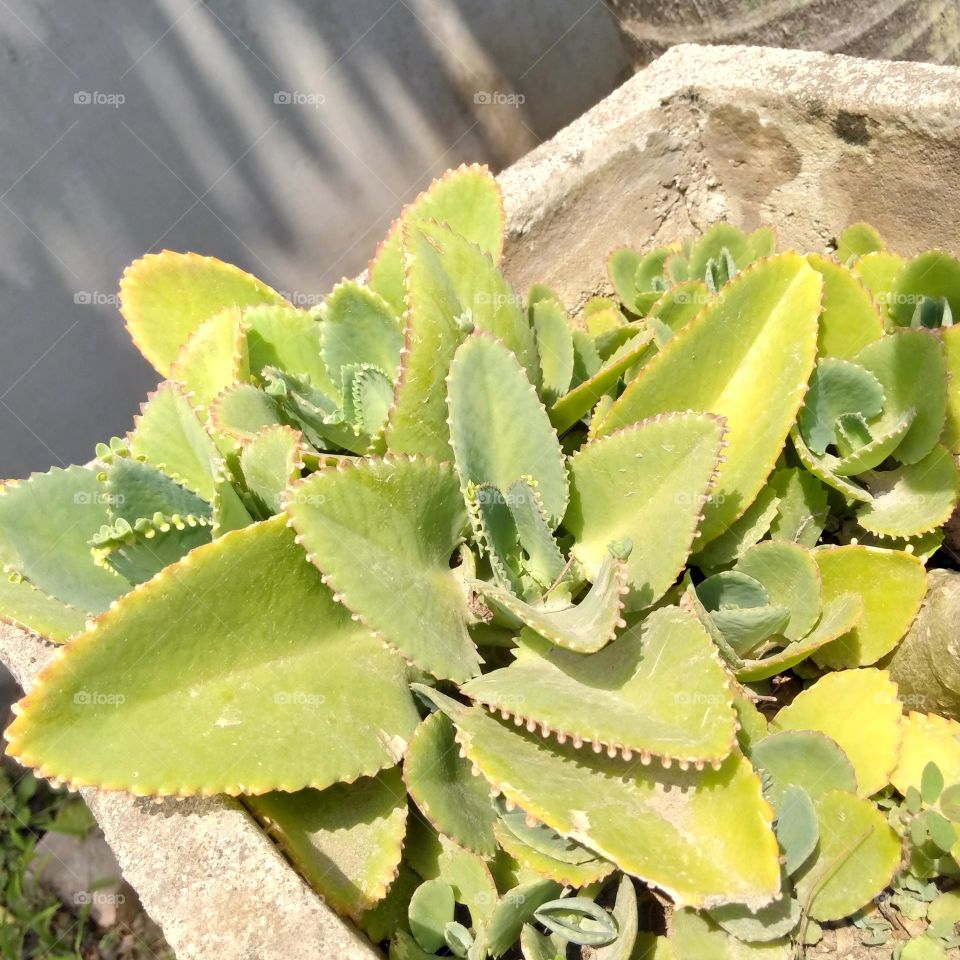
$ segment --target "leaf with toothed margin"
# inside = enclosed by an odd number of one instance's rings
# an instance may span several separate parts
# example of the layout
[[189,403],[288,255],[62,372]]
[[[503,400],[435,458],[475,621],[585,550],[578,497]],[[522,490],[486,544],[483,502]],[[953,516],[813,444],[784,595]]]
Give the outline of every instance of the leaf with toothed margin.
[[822,614],[815,628],[804,637],[761,659],[747,659],[734,672],[737,680],[743,683],[754,682],[774,676],[792,668],[832,643],[845,636],[859,624],[863,615],[863,602],[855,593],[837,595],[824,601]]
[[133,584],[145,582],[195,548],[212,540],[212,523],[207,516],[180,515],[168,516],[160,512],[148,517],[139,517],[132,524],[121,518],[103,529],[89,541],[93,555],[99,564],[107,565]]
[[842,494],[849,501],[865,503],[872,499],[869,491],[845,478],[839,476],[832,471],[830,459],[825,457],[818,457],[810,451],[803,439],[798,428],[794,426],[789,433],[793,447],[802,466],[818,480]]
[[912,711],[905,716],[902,724],[903,736],[897,767],[891,776],[891,782],[900,794],[905,796],[910,787],[920,790],[922,786],[924,770],[931,761],[935,763],[946,784],[951,785],[960,782],[960,722],[933,713],[927,714]]
[[439,678],[463,681],[479,672],[480,659],[467,631],[468,610],[464,591],[449,561],[461,538],[467,518],[457,479],[450,464],[437,464],[427,459],[362,461],[342,470],[325,469],[293,487],[286,503],[301,543],[335,590],[364,623],[410,660]]
[[857,510],[857,521],[866,531],[886,537],[913,537],[932,531],[947,521],[956,507],[960,490],[960,471],[954,458],[943,446],[936,445],[932,451],[920,461],[888,471],[872,473],[865,478],[873,499]]
[[821,356],[852,358],[864,345],[880,338],[884,332],[882,317],[870,294],[859,277],[847,267],[829,258],[810,253],[805,259],[823,278],[823,307],[819,322],[818,351]]
[[128,444],[132,455],[145,460],[209,502],[213,500],[219,451],[180,389],[170,382],[163,382],[149,398],[135,422],[135,428],[128,436]]
[[254,376],[261,377],[266,367],[278,368],[299,377],[306,377],[314,387],[331,396],[336,395],[336,388],[329,376],[321,354],[321,324],[310,312],[287,305],[279,306],[260,306],[246,309],[243,318],[247,333],[250,368]]
[[571,863],[556,859],[530,846],[504,825],[502,821],[496,821],[494,828],[497,842],[503,850],[524,866],[538,874],[545,879],[576,888],[589,885],[605,878],[615,869],[614,864],[591,855],[581,862]]
[[[550,421],[559,433],[563,433],[588,414],[604,395],[614,390],[623,375],[643,357],[654,336],[649,331],[631,338],[614,354],[587,377],[578,382],[571,390],[553,404],[549,411]],[[580,331],[574,330],[573,334],[575,346],[578,342],[577,335]]]
[[[407,688],[405,665],[334,601],[295,542],[284,515],[230,534],[196,550],[116,603],[89,631],[74,638],[19,705],[19,715],[6,732],[10,753],[45,777],[141,794],[256,794],[276,789],[325,788],[333,783],[375,773],[397,762],[419,719]],[[356,699],[358,678],[362,678],[364,698]]]
[[851,269],[861,279],[880,309],[887,327],[893,326],[893,322],[890,316],[890,308],[893,298],[894,285],[906,261],[898,255],[884,251],[876,251],[864,255],[851,264]]
[[498,900],[492,915],[485,926],[485,933],[489,952],[492,957],[496,958],[507,952],[516,942],[525,924],[532,921],[535,911],[543,904],[560,896],[562,892],[561,884],[548,880],[538,880],[513,888]]
[[403,332],[399,317],[386,301],[371,289],[352,281],[345,281],[336,286],[324,302],[322,325],[322,356],[331,381],[335,384],[343,383],[343,368],[360,365],[369,365],[382,371],[392,383],[396,376],[403,344]]
[[[720,466],[717,486],[706,508],[701,529],[705,543],[722,533],[755,499],[776,461],[802,401],[815,359],[822,282],[820,276],[798,254],[786,253],[759,262],[736,276],[630,383],[604,419],[598,431],[603,435],[657,414],[679,410],[702,410],[727,418],[727,460]],[[757,419],[758,409],[764,409],[764,417]]]
[[818,652],[813,659],[821,666],[836,670],[872,664],[890,652],[905,634],[919,611],[926,592],[926,574],[924,565],[917,557],[902,551],[859,545],[819,547],[813,554],[821,573],[824,603],[852,591],[863,601],[863,616],[855,628]]
[[467,708],[436,691],[417,687],[455,721],[459,741],[486,778],[513,802],[565,836],[583,843],[624,870],[664,890],[679,905],[710,906],[739,901],[759,908],[779,892],[778,846],[771,827],[772,811],[761,795],[760,782],[749,763],[738,754],[730,755],[718,770],[688,771],[657,769],[556,743],[498,721],[480,707]]
[[205,411],[216,396],[233,383],[249,378],[249,359],[247,349],[246,330],[242,322],[243,316],[239,307],[231,306],[206,320],[195,330],[181,348],[171,368],[170,379],[179,385],[198,409]]
[[16,573],[9,574],[0,572],[0,619],[37,634],[55,643],[62,643],[84,629],[87,615],[85,611],[81,611],[45,594]]
[[595,750],[606,748],[689,761],[721,761],[730,754],[735,742],[735,722],[729,678],[706,631],[693,615],[672,606],[658,609],[596,654],[586,655],[560,649],[525,633],[513,664],[471,680],[461,688],[466,695],[496,711],[502,711],[533,728],[537,726],[573,740],[576,746],[589,741]]
[[[783,942],[799,925],[802,914],[799,903],[792,895],[792,888],[785,871],[782,880],[782,896],[757,912],[736,904],[719,907],[709,911],[710,920],[719,925],[722,930],[739,941],[741,946],[749,945],[754,948],[775,942]],[[809,800],[810,814],[815,830],[817,821]],[[714,953],[704,955],[697,953],[698,960],[703,960],[703,956],[716,957]],[[777,839],[781,837],[779,821]],[[752,959],[755,955],[752,951],[748,954]]]
[[740,556],[766,536],[777,515],[780,504],[780,498],[772,484],[768,483],[760,492],[747,511],[730,526],[727,531],[707,544],[705,549],[693,555],[690,559],[690,564],[709,574],[736,562]]
[[893,295],[890,302],[890,313],[897,326],[909,327],[918,301],[922,296],[934,299],[946,298],[955,316],[960,315],[960,262],[954,256],[939,250],[930,250],[920,254],[909,261],[898,275],[892,291]]
[[877,231],[871,226],[863,221],[851,225],[842,231],[837,241],[837,259],[844,264],[849,264],[851,260],[856,260],[869,253],[880,252],[885,249],[882,239]]
[[554,536],[537,491],[530,483],[531,477],[515,482],[509,487],[504,498],[515,523],[519,545],[522,551],[521,560],[524,570],[545,587],[550,587],[564,572],[565,560]]
[[682,569],[694,540],[704,503],[717,468],[723,428],[722,421],[709,414],[684,413],[658,417],[631,426],[583,446],[570,460],[571,498],[564,525],[576,540],[571,552],[582,563],[589,578],[597,576],[611,542],[631,539],[634,546],[626,562],[629,588],[628,609],[638,609],[656,602],[671,585]]
[[516,626],[526,626],[555,645],[580,653],[595,653],[614,638],[617,627],[626,625],[621,619],[622,603],[621,595],[626,591],[624,564],[608,556],[588,593],[575,605],[530,604],[519,599],[507,590],[481,581],[472,581],[471,585],[487,602]]
[[818,731],[833,739],[847,755],[855,768],[860,796],[869,796],[886,786],[896,763],[900,741],[901,706],[897,696],[897,688],[887,672],[871,668],[859,668],[826,674],[779,711],[772,723],[775,730],[807,730]]
[[792,786],[801,786],[814,801],[829,790],[842,790],[857,793],[857,780],[853,765],[836,742],[823,733],[805,730],[788,730],[772,733],[751,747],[750,758],[756,768],[765,774],[765,793],[775,808],[779,807],[787,790]]
[[243,446],[240,455],[240,467],[247,489],[252,496],[262,518],[282,512],[282,495],[300,474],[301,463],[301,434],[289,427],[278,425],[267,427],[257,433],[251,441]]
[[945,361],[940,343],[935,335],[926,330],[903,330],[868,344],[854,358],[857,364],[870,372],[879,380],[884,392],[883,416],[869,426],[874,435],[884,434],[912,409],[915,415],[909,430],[894,451],[895,458],[905,464],[917,463],[934,449],[945,424],[947,390]]
[[616,940],[605,946],[597,948],[595,960],[632,960],[638,948],[637,939],[639,921],[637,896],[633,882],[629,876],[621,876],[612,913],[618,932]]
[[312,887],[337,913],[356,919],[385,896],[399,869],[407,816],[404,787],[399,768],[393,767],[371,777],[364,777],[348,783],[336,783],[323,790],[306,789],[291,793],[277,792],[246,798],[245,803]]
[[131,524],[142,518],[151,518],[158,513],[168,516],[191,516],[207,518],[211,516],[210,504],[196,494],[182,486],[158,469],[144,462],[125,457],[116,457],[106,472],[111,522],[122,519]]
[[433,220],[446,223],[459,235],[476,244],[496,262],[500,259],[503,240],[503,217],[502,200],[498,184],[487,168],[479,165],[468,165],[449,171],[431,184],[429,188],[403,209],[368,267],[369,285],[400,314],[404,309],[404,273],[402,243],[402,229],[424,220]]
[[212,506],[213,535],[215,539],[228,532],[242,529],[253,522],[253,518],[244,505],[234,487],[226,466],[219,466],[217,475]]
[[499,798],[496,802],[500,816],[497,824],[506,832],[517,838],[528,850],[532,850],[553,861],[571,865],[586,865],[598,859],[596,854],[580,844],[561,835],[516,806]]
[[769,483],[779,500],[776,516],[770,526],[770,536],[772,540],[795,542],[807,547],[815,546],[822,532],[828,513],[828,494],[826,489],[816,477],[802,468],[781,468],[772,474]]
[[252,440],[259,432],[270,427],[285,425],[285,418],[276,399],[252,384],[235,384],[228,388],[215,398],[210,407],[211,423],[216,431],[226,436],[242,441]]
[[158,254],[149,254],[131,264],[125,271],[120,286],[121,310],[134,343],[146,359],[164,376],[168,375],[181,347],[204,321],[229,307],[241,307],[263,303],[285,303],[280,294],[237,267],[211,257],[164,251]]
[[361,915],[356,922],[359,927],[373,943],[379,943],[392,938],[407,925],[407,905],[420,880],[406,862],[401,861],[397,876],[384,897],[372,908]]
[[641,261],[641,255],[635,249],[624,247],[613,251],[610,255],[607,262],[607,271],[617,296],[626,309],[637,315],[641,315],[645,312],[638,302],[639,290],[636,283],[637,271]]
[[567,313],[556,298],[536,300],[529,308],[530,318],[535,334],[540,362],[540,395],[545,404],[551,405],[568,391],[572,380],[575,360],[572,334]]
[[960,454],[960,325],[940,330],[940,337],[944,353],[948,384],[947,407],[946,418],[941,441],[953,454]]
[[459,756],[452,722],[438,710],[421,722],[408,745],[403,774],[407,790],[425,817],[442,833],[450,837],[461,846],[488,859],[497,852],[493,830],[496,815],[491,804],[489,788],[481,778],[473,775],[470,763]]
[[502,343],[486,335],[474,333],[458,348],[451,365],[448,386],[450,439],[462,485],[490,483],[506,492],[516,481],[530,477],[550,524],[555,527],[563,517],[568,501],[568,481],[562,452],[556,435],[534,389],[516,358]]
[[[84,612],[99,613],[131,588],[130,582],[113,571],[97,566],[87,543],[109,520],[108,489],[93,470],[78,465],[64,469],[55,468],[45,474],[34,474],[28,480],[7,482],[0,490],[0,563],[7,572],[14,571],[47,596]],[[21,603],[26,601],[26,592],[20,590]]]
[[884,816],[873,803],[842,790],[826,792],[814,800],[819,823],[820,837],[816,855],[796,879],[797,895],[806,913],[819,922],[835,921],[849,916],[867,905],[887,887],[899,867],[902,853],[901,841]]
[[[849,434],[845,425],[847,418],[841,417],[838,425],[838,441],[845,454],[839,458],[825,457],[824,460],[835,475],[842,477],[860,474],[877,467],[893,454],[911,428],[916,416],[916,411],[910,407],[898,420],[890,423],[887,431],[873,435],[869,432],[870,428],[866,427],[855,445],[848,442]],[[854,415],[853,419],[855,423],[859,418]]]
[[[724,930],[708,916],[688,909],[673,911],[671,919],[671,932],[666,941],[667,947],[673,949],[666,953],[664,960],[740,960],[790,960],[794,955],[792,944],[787,938],[768,943],[745,943]],[[658,941],[654,960],[660,960],[662,948]]]
[[[597,374],[603,365],[603,361],[599,355],[594,338],[585,329],[573,328],[571,332],[574,348],[574,373],[572,381],[571,392]],[[588,410],[592,404],[588,404]]]
[[518,597],[524,595],[519,534],[516,522],[504,495],[492,484],[484,483],[476,485],[468,485],[465,495],[465,501],[476,536],[477,541],[488,558],[497,582],[508,592]]

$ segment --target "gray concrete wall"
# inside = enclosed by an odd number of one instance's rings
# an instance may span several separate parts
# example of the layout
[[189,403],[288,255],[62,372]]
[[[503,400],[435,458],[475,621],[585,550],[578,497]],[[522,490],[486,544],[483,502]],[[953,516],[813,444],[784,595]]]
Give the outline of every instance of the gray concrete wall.
[[56,463],[86,461],[96,441],[125,431],[156,376],[129,344],[116,307],[117,282],[125,264],[145,252],[167,248],[202,252],[235,262],[302,303],[314,303],[338,279],[358,272],[399,207],[447,167],[469,159],[504,167],[613,90],[630,69],[610,14],[595,0],[275,0],[0,0],[0,364],[0,477],[20,476]]

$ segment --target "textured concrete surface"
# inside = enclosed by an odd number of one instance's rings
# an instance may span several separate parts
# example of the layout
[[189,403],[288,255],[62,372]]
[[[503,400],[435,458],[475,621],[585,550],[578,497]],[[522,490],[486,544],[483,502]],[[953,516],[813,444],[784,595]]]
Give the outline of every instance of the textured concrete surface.
[[[571,308],[608,287],[604,263],[611,248],[627,243],[642,247],[691,235],[718,218],[731,218],[749,227],[765,221],[779,226],[782,244],[825,249],[846,223],[863,217],[874,220],[894,247],[909,252],[924,246],[960,247],[960,196],[954,188],[960,148],[960,71],[923,65],[877,63],[801,52],[742,48],[678,47],[501,176],[508,216],[507,272],[521,291],[536,278],[557,287]],[[312,895],[237,804],[225,800],[152,803],[118,794],[84,793],[127,877],[181,959],[217,957],[223,960],[283,960],[320,956],[348,959],[371,956],[369,948]],[[0,631],[0,659],[27,685],[54,650],[36,639],[8,629]]]

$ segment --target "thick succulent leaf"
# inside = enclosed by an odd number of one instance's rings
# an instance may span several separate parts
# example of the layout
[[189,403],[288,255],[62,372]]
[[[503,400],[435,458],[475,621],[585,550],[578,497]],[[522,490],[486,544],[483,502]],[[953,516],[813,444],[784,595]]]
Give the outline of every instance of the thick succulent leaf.
[[391,306],[372,290],[353,281],[346,281],[336,286],[324,302],[322,326],[322,356],[332,383],[342,384],[344,368],[366,363],[384,372],[391,382],[396,378],[403,341],[403,333],[399,318]]
[[850,593],[837,595],[824,602],[822,616],[814,629],[802,639],[789,644],[777,652],[759,659],[747,659],[734,671],[737,680],[743,683],[754,682],[772,677],[792,668],[845,635],[859,624],[863,615],[863,601],[857,594]]
[[390,945],[389,960],[435,960],[436,955],[422,950],[412,935],[401,929],[397,929]]
[[754,607],[736,608],[713,610],[707,609],[714,623],[736,654],[742,657],[754,652],[758,645],[773,637],[781,635],[789,620],[790,612],[788,607],[766,604]]
[[592,742],[595,751],[607,747],[609,752],[638,753],[648,761],[651,754],[691,762],[718,762],[728,756],[735,743],[735,721],[729,679],[710,638],[695,616],[675,607],[663,607],[597,653],[588,656],[546,645],[521,649],[514,664],[471,680],[462,689],[468,696],[517,721],[572,741],[576,747]]
[[[332,783],[374,773],[398,761],[418,719],[407,689],[404,664],[333,600],[280,517],[232,533],[197,550],[114,605],[87,632],[75,638],[20,703],[18,716],[6,733],[10,753],[43,776],[141,794],[256,794],[275,789],[325,788]],[[363,676],[364,698],[355,698],[357,676]],[[111,750],[101,749],[106,736]]]
[[134,343],[149,362],[164,376],[168,375],[181,347],[204,321],[229,307],[241,307],[263,303],[284,303],[281,295],[239,268],[210,257],[164,251],[158,254],[150,254],[134,262],[125,270],[120,286],[121,310]]
[[493,827],[497,817],[490,801],[489,788],[481,778],[473,775],[470,763],[460,757],[451,721],[440,712],[435,712],[421,722],[409,744],[404,764],[404,779],[408,791],[422,813],[438,831],[453,839],[461,846],[486,858],[492,857],[496,851]]
[[228,386],[249,377],[249,363],[245,329],[242,323],[242,310],[236,306],[231,306],[206,320],[195,330],[180,350],[170,372],[170,379],[178,384],[196,407],[205,412],[214,398]]
[[597,882],[608,876],[615,868],[613,864],[600,858],[589,857],[576,864],[560,860],[527,844],[524,840],[505,826],[502,821],[497,821],[494,827],[497,842],[503,850],[523,865],[546,879],[571,887],[580,888]]
[[[789,960],[793,955],[791,944],[786,939],[769,943],[745,943],[724,930],[706,915],[687,909],[674,912],[671,919],[671,932],[667,942],[674,952],[665,954],[664,960],[694,960],[783,960]],[[653,960],[660,960],[662,947],[658,944]]]
[[884,251],[884,244],[878,232],[871,226],[863,221],[849,226],[839,236],[837,246],[837,257],[841,263],[848,264],[852,259],[856,259],[870,253]]
[[530,306],[530,316],[535,335],[540,363],[540,396],[549,407],[569,390],[573,375],[575,357],[569,318],[557,299],[540,299]]
[[500,815],[497,826],[498,832],[512,835],[522,842],[528,848],[551,860],[570,865],[586,865],[598,859],[596,854],[580,844],[561,835],[529,814],[513,805],[498,799],[497,804]]
[[497,581],[506,592],[519,597],[524,594],[522,563],[519,535],[515,519],[505,497],[498,488],[490,484],[481,484],[474,487],[468,487],[465,499],[478,544],[487,556]]
[[939,331],[944,353],[948,382],[947,409],[945,424],[941,442],[954,454],[960,453],[960,325]]
[[430,953],[434,953],[445,945],[444,928],[454,919],[455,901],[452,887],[440,878],[427,881],[415,890],[409,905],[408,914],[411,931],[418,945]]
[[742,269],[750,264],[756,258],[749,236],[732,224],[725,222],[720,222],[711,226],[696,243],[690,255],[688,269],[691,277],[702,279],[706,273],[709,261],[719,259],[725,250],[730,254],[737,269]]
[[613,251],[608,258],[607,265],[608,274],[618,298],[627,309],[633,313],[640,315],[644,312],[638,301],[639,292],[636,282],[637,271],[641,261],[641,255],[635,249],[623,247]]
[[250,368],[256,376],[261,377],[265,368],[272,367],[286,371],[296,376],[308,378],[312,385],[330,396],[336,396],[336,387],[328,375],[321,351],[321,325],[312,313],[288,305],[278,306],[260,306],[247,309],[244,313],[244,324],[247,328],[247,339]]
[[209,518],[211,514],[210,504],[196,494],[182,486],[158,469],[144,462],[125,457],[116,457],[106,472],[111,520],[123,519],[131,524],[142,518],[151,518],[158,513],[168,516],[191,516]]
[[884,251],[876,251],[862,256],[851,265],[851,269],[859,276],[886,318],[889,316],[889,309],[892,302],[894,285],[906,261],[898,255]]
[[826,792],[814,800],[820,822],[820,836],[817,856],[797,879],[797,894],[807,914],[819,922],[841,920],[865,906],[888,885],[899,866],[901,857],[900,839],[874,804],[862,798],[841,790]]
[[818,351],[821,356],[852,358],[864,345],[880,338],[884,331],[882,317],[870,294],[859,277],[844,264],[846,259],[840,257],[841,263],[816,254],[809,254],[806,261],[823,277],[824,286],[818,338]]
[[420,883],[420,879],[405,862],[401,862],[397,876],[386,894],[374,907],[357,917],[357,924],[373,943],[378,943],[392,938],[408,926],[407,907],[414,891]]
[[135,420],[134,430],[128,435],[128,445],[133,456],[145,460],[210,503],[213,499],[220,453],[186,398],[176,385],[165,381],[150,397]]
[[[916,416],[916,411],[912,408],[902,415],[899,420],[887,422],[885,431],[873,434],[859,416],[841,417],[838,423],[838,448],[844,451],[844,455],[836,459],[828,459],[832,472],[841,477],[859,474],[879,466],[894,453],[911,428]],[[850,442],[851,438],[848,428],[853,423],[862,434],[854,443]]]
[[529,477],[552,525],[559,524],[568,503],[568,480],[560,444],[544,409],[518,361],[503,344],[486,335],[476,334],[467,339],[458,349],[451,365],[448,385],[450,441],[464,490],[470,484],[490,483],[505,492],[517,481]]
[[225,390],[211,403],[210,420],[216,432],[240,441],[251,441],[264,429],[285,425],[286,419],[276,398],[253,384],[235,384]]
[[866,480],[873,498],[857,510],[857,521],[867,531],[885,537],[910,538],[932,531],[947,521],[955,509],[960,491],[960,471],[954,458],[946,449],[938,444],[921,460],[896,469],[872,474]]
[[884,393],[880,382],[870,371],[851,361],[828,357],[818,362],[810,381],[810,387],[798,416],[797,424],[808,447],[815,455],[822,456],[829,446],[837,444],[838,419],[844,415],[857,414],[868,420],[875,418],[883,411]]
[[800,468],[784,468],[774,472],[769,482],[779,499],[777,507],[777,515],[770,525],[771,539],[791,541],[812,548],[821,535],[828,513],[828,494],[826,489],[815,476]]
[[590,847],[625,870],[665,890],[679,905],[711,906],[726,902],[742,902],[758,907],[770,901],[779,889],[778,848],[771,827],[772,811],[761,795],[759,781],[746,760],[733,754],[718,769],[700,772],[657,769],[548,741],[494,719],[480,707],[467,708],[423,688],[456,723],[459,741],[487,779],[512,801],[560,833]]
[[935,299],[946,298],[955,316],[960,316],[960,262],[954,256],[939,250],[928,250],[911,259],[897,277],[890,305],[890,315],[899,326],[909,327],[917,304],[922,297]]
[[[740,941],[753,947],[784,940],[795,931],[801,920],[800,904],[792,897],[789,883],[784,876],[784,895],[769,905],[755,912],[741,905],[733,904],[719,907],[709,911],[709,918],[726,933]],[[816,826],[816,817],[811,805],[811,815]],[[710,952],[707,957],[715,956]]]
[[232,479],[225,466],[220,468],[216,480],[212,506],[213,536],[217,538],[228,532],[241,529],[251,524],[253,519],[241,500],[232,483]]
[[627,876],[621,876],[612,912],[618,932],[616,941],[596,949],[596,960],[632,960],[636,946],[639,922],[637,896],[632,880]]
[[790,612],[789,620],[781,632],[788,640],[795,641],[807,636],[821,618],[821,593],[820,574],[813,552],[796,544],[783,541],[769,541],[758,544],[746,551],[736,564],[736,570],[756,580],[765,588],[770,604],[786,607]]
[[282,498],[285,491],[300,474],[302,467],[300,433],[289,427],[277,425],[265,427],[248,443],[243,446],[240,455],[240,468],[248,491],[254,499],[255,506],[264,519],[283,510]]
[[690,564],[697,567],[708,574],[734,563],[748,550],[766,536],[778,515],[780,500],[776,490],[771,484],[767,484],[744,514],[731,524],[727,531],[707,544],[705,548],[690,559]]
[[[604,363],[597,362],[596,368],[584,372],[588,374],[578,380],[575,373],[576,385],[550,408],[549,415],[552,424],[559,433],[563,433],[588,414],[602,397],[614,389],[623,375],[643,358],[653,339],[652,333],[646,332],[633,337],[629,340]],[[574,330],[573,335],[574,345],[583,347],[583,340],[576,335],[583,332]]]
[[553,533],[553,526],[546,514],[536,486],[532,486],[528,479],[516,481],[507,489],[505,499],[517,530],[518,541],[523,555],[521,561],[526,571],[545,587],[550,587],[564,573],[565,559]]
[[468,610],[464,591],[449,562],[468,520],[457,480],[450,465],[415,459],[358,462],[355,466],[321,471],[295,486],[287,504],[300,542],[345,604],[372,630],[417,665],[441,678],[463,681],[479,672],[479,657],[467,631]]
[[722,422],[710,415],[689,413],[658,417],[629,427],[587,444],[570,459],[571,499],[564,525],[576,540],[572,553],[583,565],[589,577],[596,577],[612,542],[633,541],[627,565],[629,589],[628,608],[638,609],[656,602],[673,583],[683,567],[695,537],[703,506],[716,472],[722,434]]
[[813,800],[830,790],[842,790],[857,793],[857,779],[852,763],[834,740],[822,733],[806,730],[785,730],[765,737],[751,747],[750,758],[754,766],[765,775],[765,794],[778,809],[787,790],[793,786],[802,787]]
[[371,777],[363,777],[351,783],[336,783],[323,790],[306,789],[291,793],[275,792],[248,798],[245,802],[296,867],[328,905],[338,912],[356,919],[384,897],[398,872],[407,817],[405,794],[399,768],[394,767]]
[[784,870],[789,875],[793,875],[805,863],[815,850],[819,839],[819,822],[810,795],[801,785],[791,785],[786,788],[777,808],[776,834],[785,857]]
[[897,688],[885,671],[869,668],[862,668],[827,674],[797,696],[792,703],[782,708],[773,720],[773,726],[778,730],[807,730],[818,731],[833,739],[847,755],[854,767],[860,796],[870,796],[886,786],[897,761],[900,743],[901,706],[897,696]]
[[827,546],[815,550],[814,555],[821,574],[825,604],[849,591],[858,594],[863,602],[863,615],[856,627],[816,654],[814,659],[821,665],[835,670],[872,664],[891,651],[909,628],[919,610],[926,591],[926,577],[924,565],[918,558],[905,552],[858,545],[833,547]]
[[942,349],[936,336],[924,330],[903,330],[867,345],[854,358],[857,364],[865,368],[876,376],[884,390],[884,416],[871,425],[871,431],[877,434],[884,433],[912,409],[916,412],[908,432],[896,449],[895,456],[901,463],[908,464],[919,462],[932,451],[944,427],[946,412],[946,367]]
[[514,945],[521,934],[524,924],[532,920],[535,912],[541,905],[560,896],[562,888],[559,884],[549,880],[538,880],[517,887],[507,892],[498,902],[485,928],[487,946],[491,956],[496,958],[502,955]]
[[495,261],[499,260],[502,247],[503,211],[499,186],[484,166],[469,165],[450,171],[436,181],[401,212],[368,268],[370,286],[393,307],[398,314],[404,310],[404,274],[402,240],[402,229],[424,220],[433,220],[447,223],[458,234],[476,244]]
[[960,784],[960,725],[957,721],[931,713],[910,712],[904,718],[902,724],[902,742],[897,766],[891,777],[891,782],[901,795],[905,795],[911,786],[920,791],[924,770],[929,762],[934,762],[947,784]]
[[15,573],[8,574],[0,573],[0,619],[37,634],[56,643],[64,642],[84,628],[87,615],[85,611],[79,610],[45,594],[19,575]]
[[870,493],[862,487],[834,473],[832,468],[837,463],[837,458],[829,457],[818,457],[810,451],[803,439],[798,428],[794,426],[790,432],[791,442],[801,464],[813,477],[842,494],[846,500],[858,502],[869,502],[871,498]]
[[[72,466],[66,469],[55,468],[45,474],[34,474],[28,480],[7,482],[0,493],[0,563],[8,573],[12,571],[24,578],[36,589],[66,605],[88,613],[99,613],[131,588],[130,582],[112,571],[96,565],[87,543],[109,521],[107,488],[94,471],[84,467]],[[27,594],[22,590],[18,591],[19,603],[27,603]]]
[[[759,263],[738,275],[653,359],[627,387],[603,421],[600,431],[605,434],[644,418],[669,411],[690,409],[707,411],[726,418],[728,448],[711,501],[707,504],[701,529],[705,543],[719,535],[744,512],[758,494],[779,455],[802,400],[814,364],[822,282],[820,276],[800,257],[787,253]],[[758,421],[756,411],[763,408],[764,417]],[[709,365],[702,364],[704,355],[712,358]]]
[[142,517],[131,524],[124,520],[119,520],[111,526],[103,528],[90,542],[93,554],[99,564],[107,565],[132,584],[144,583],[166,567],[174,563],[194,548],[210,542],[213,534],[212,521],[206,517],[157,514],[150,518]]
[[472,585],[494,609],[509,616],[517,626],[524,625],[557,646],[583,654],[597,652],[615,637],[617,627],[626,625],[621,619],[622,597],[627,591],[624,565],[612,557],[608,557],[587,594],[576,605],[563,605],[529,604],[519,599],[508,590],[480,581],[474,581]]

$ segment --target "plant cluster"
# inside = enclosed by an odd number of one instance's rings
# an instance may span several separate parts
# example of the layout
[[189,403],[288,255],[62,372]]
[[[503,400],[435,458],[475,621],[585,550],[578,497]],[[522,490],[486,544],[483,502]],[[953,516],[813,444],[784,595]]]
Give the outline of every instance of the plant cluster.
[[299,310],[255,278],[213,259],[164,252],[133,263],[121,283],[122,310],[134,341],[164,378],[127,435],[97,447],[95,462],[8,483],[0,496],[0,607],[7,618],[65,646],[23,702],[6,734],[12,755],[51,780],[153,796],[237,795],[326,902],[402,960],[444,955],[552,960],[574,944],[596,959],[792,956],[826,923],[857,916],[898,879],[897,896],[953,871],[955,793],[935,781],[960,782],[960,723],[904,706],[882,663],[912,625],[960,489],[960,389],[950,375],[960,369],[960,262],[939,251],[902,261],[865,226],[845,232],[835,258],[774,252],[775,235],[717,224],[697,241],[609,259],[616,298],[592,298],[576,317],[543,285],[519,298],[499,271],[504,219],[496,182],[480,167],[450,172],[402,213],[359,282],[341,282],[315,311]]

